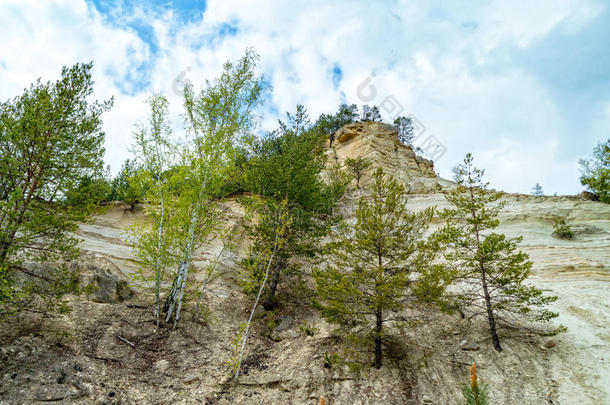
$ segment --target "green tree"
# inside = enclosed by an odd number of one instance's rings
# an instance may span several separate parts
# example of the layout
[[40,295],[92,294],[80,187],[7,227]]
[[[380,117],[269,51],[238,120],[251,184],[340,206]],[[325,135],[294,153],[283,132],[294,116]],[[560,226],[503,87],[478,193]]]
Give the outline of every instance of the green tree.
[[166,323],[173,319],[174,328],[179,320],[193,254],[197,247],[205,244],[221,225],[223,211],[219,207],[216,201],[234,170],[240,142],[250,136],[258,121],[256,111],[262,102],[266,85],[262,77],[257,74],[256,69],[258,55],[251,50],[247,50],[244,56],[236,62],[229,61],[225,63],[219,77],[211,81],[207,81],[200,91],[196,92],[191,84],[184,87],[184,101],[189,139],[180,152],[182,158],[183,178],[182,186],[175,198],[175,221],[172,225],[177,231],[180,261],[174,279],[172,288],[165,302]]
[[357,182],[357,188],[361,188],[359,184],[362,177],[365,171],[369,169],[372,164],[370,160],[361,156],[353,159],[349,157],[345,159],[345,164],[356,180]]
[[111,187],[112,187],[110,199],[114,201],[121,201],[129,205],[132,212],[136,205],[142,198],[142,194],[145,190],[141,190],[137,183],[138,181],[136,174],[138,170],[137,164],[135,159],[126,159],[117,175],[112,181]]
[[540,290],[524,283],[529,275],[532,264],[526,253],[517,250],[517,245],[523,238],[507,238],[502,234],[491,232],[499,223],[497,216],[506,203],[499,201],[503,193],[487,190],[488,183],[483,182],[484,171],[474,167],[472,154],[467,154],[463,162],[454,168],[458,187],[445,197],[452,207],[443,211],[440,216],[448,223],[439,233],[440,239],[446,248],[445,253],[448,269],[465,288],[457,297],[459,305],[470,306],[475,314],[482,313],[486,314],[494,347],[497,351],[502,351],[497,331],[497,325],[500,321],[509,326],[519,325],[523,319],[546,322],[558,315],[543,308],[548,304],[555,301],[558,297],[544,296]]
[[413,146],[414,136],[414,128],[412,119],[410,117],[400,116],[395,119],[393,123],[398,132],[398,138],[401,143],[405,145]]
[[[118,194],[127,187],[137,196],[147,203],[146,212],[151,221],[151,227],[138,226],[132,227],[133,246],[141,265],[141,275],[143,280],[150,281],[150,277],[145,276],[144,270],[152,270],[154,286],[154,311],[157,327],[160,322],[161,285],[167,275],[169,267],[176,264],[178,260],[176,256],[177,243],[176,229],[173,225],[176,212],[173,208],[175,201],[174,195],[177,183],[181,180],[175,170],[171,170],[175,160],[177,146],[172,142],[170,124],[168,120],[168,100],[160,95],[154,95],[147,100],[151,110],[147,124],[138,124],[138,130],[134,133],[135,145],[133,151],[137,160],[126,162],[118,176],[116,184]],[[132,167],[136,163],[142,169],[132,174]]]
[[[261,241],[260,235],[255,241],[256,246],[253,250],[258,255],[251,255],[244,264],[249,267],[250,271],[257,273],[258,287],[257,291],[251,291],[252,295],[256,293],[254,303],[248,321],[243,328],[243,333],[238,334],[235,340],[236,346],[236,356],[230,363],[234,371],[234,381],[238,378],[248,336],[255,312],[266,286],[270,271],[276,255],[281,248],[284,242],[284,230],[289,224],[290,219],[288,215],[287,201],[285,200],[272,207],[272,210],[264,211],[267,215],[271,214],[272,218],[266,218],[258,222],[262,226],[272,226],[276,227],[272,231],[266,230],[262,233],[265,236],[270,236],[272,240],[266,241]],[[274,250],[265,250],[269,248]]]
[[605,203],[610,203],[610,138],[604,143],[599,143],[594,150],[593,159],[581,159],[579,163],[581,167],[581,175],[580,179],[582,184],[595,194],[596,198]]
[[535,196],[544,196],[544,194],[542,186],[538,183],[537,182],[533,188],[532,186],[532,192],[531,194]]
[[402,311],[419,298],[419,293],[423,291],[431,293],[433,289],[421,288],[421,283],[428,283],[421,276],[429,273],[424,269],[433,259],[433,251],[429,249],[424,236],[434,212],[433,207],[417,213],[410,213],[406,207],[406,194],[403,186],[393,179],[385,176],[379,167],[373,175],[374,181],[369,198],[360,198],[354,225],[344,222],[332,236],[332,240],[326,247],[328,266],[313,271],[316,284],[316,298],[314,304],[328,321],[339,325],[350,339],[374,346],[375,367],[379,368],[382,364],[382,347],[389,335],[387,324],[397,327],[403,326],[409,322]]
[[[84,179],[91,178],[102,170],[102,163],[104,135],[102,128],[101,115],[112,106],[112,100],[100,103],[86,100],[94,92],[91,75],[92,63],[63,67],[60,79],[54,83],[38,81],[18,97],[0,104],[0,226],[0,300],[0,304],[32,310],[39,303],[46,305],[43,310],[65,308],[61,303],[61,296],[70,290],[73,280],[67,262],[79,256],[78,239],[73,235],[80,221],[86,221],[91,213],[90,207],[75,207],[65,203],[66,194],[78,188]],[[17,274],[29,271],[21,264],[25,262],[58,262],[58,266],[40,266],[37,274],[30,274],[36,282],[16,284]]]
[[479,383],[477,375],[477,370],[476,365],[473,361],[470,371],[470,383],[462,385],[462,393],[466,401],[465,405],[486,405],[489,403],[488,398],[489,386],[485,383]]
[[326,135],[310,124],[304,106],[297,106],[296,114],[288,114],[285,122],[281,121],[279,129],[259,140],[255,140],[252,146],[253,152],[246,175],[247,190],[264,197],[262,203],[245,202],[258,214],[252,216],[256,219],[250,229],[254,241],[241,278],[248,291],[257,291],[262,279],[262,270],[253,270],[249,263],[263,251],[273,251],[274,247],[266,245],[274,242],[276,210],[280,202],[286,200],[289,211],[282,246],[277,252],[271,265],[270,280],[267,287],[263,304],[266,309],[271,309],[277,305],[276,293],[282,274],[301,275],[300,268],[291,258],[313,258],[317,255],[319,239],[327,233],[332,220],[332,210],[338,200],[344,192],[345,184],[340,181],[325,182],[322,175],[325,168],[326,158],[323,147]]
[[314,124],[317,130],[329,136],[330,138],[330,145],[332,148],[332,143],[334,140],[334,133],[343,126],[357,121],[359,114],[357,105],[355,104],[348,105],[348,104],[343,103],[339,105],[338,111],[334,114],[321,114]]
[[94,207],[111,199],[112,187],[110,183],[106,177],[98,175],[86,175],[78,183],[75,188],[71,189],[66,192],[65,200],[66,204],[76,207]]
[[553,228],[552,236],[559,239],[572,239],[574,235],[570,225],[567,221],[567,217],[559,217],[554,221]]
[[380,122],[381,120],[381,115],[379,110],[377,106],[370,107],[369,105],[363,105],[362,108],[362,121],[367,122]]

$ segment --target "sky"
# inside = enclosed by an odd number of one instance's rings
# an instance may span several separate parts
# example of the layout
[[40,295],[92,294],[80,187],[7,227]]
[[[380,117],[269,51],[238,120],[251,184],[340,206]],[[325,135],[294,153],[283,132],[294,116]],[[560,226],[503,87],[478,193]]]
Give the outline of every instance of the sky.
[[579,180],[578,158],[589,157],[596,144],[610,137],[610,2],[600,0],[414,1],[315,1],[219,0],[201,1],[0,0],[0,100],[5,101],[18,95],[36,79],[58,80],[62,66],[94,61],[95,99],[115,98],[114,108],[103,116],[106,139],[106,161],[115,173],[129,156],[135,122],[147,119],[146,98],[158,92],[167,96],[176,132],[182,131],[180,79],[198,86],[217,75],[224,61],[239,58],[248,47],[260,54],[260,69],[271,86],[264,108],[261,130],[272,130],[280,116],[303,103],[314,120],[321,113],[333,113],[341,102],[379,105],[384,120],[391,121],[397,114],[414,117],[419,127],[416,142],[434,162],[441,177],[452,178],[451,168],[470,151],[494,188],[512,192],[530,193],[533,185],[540,182],[546,194],[576,194],[583,190]]

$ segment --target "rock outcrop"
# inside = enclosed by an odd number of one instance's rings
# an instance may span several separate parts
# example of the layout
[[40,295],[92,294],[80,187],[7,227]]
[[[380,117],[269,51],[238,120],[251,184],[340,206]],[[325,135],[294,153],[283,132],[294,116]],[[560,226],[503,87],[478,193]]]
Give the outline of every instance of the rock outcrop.
[[134,292],[129,285],[129,282],[116,265],[105,257],[99,255],[85,254],[81,258],[76,264],[80,277],[80,284],[86,288],[88,295],[94,302],[107,303],[115,303],[120,302],[132,296]]
[[[343,164],[346,158],[352,158],[363,157],[371,161],[373,167],[382,167],[384,171],[404,183],[407,191],[412,194],[425,194],[438,192],[454,187],[452,182],[439,178],[435,172],[433,162],[418,155],[410,146],[406,146],[399,142],[397,130],[393,126],[378,122],[358,122],[341,127],[335,134],[332,143],[327,141],[329,164]],[[364,177],[361,183],[365,188],[369,181],[370,177]]]

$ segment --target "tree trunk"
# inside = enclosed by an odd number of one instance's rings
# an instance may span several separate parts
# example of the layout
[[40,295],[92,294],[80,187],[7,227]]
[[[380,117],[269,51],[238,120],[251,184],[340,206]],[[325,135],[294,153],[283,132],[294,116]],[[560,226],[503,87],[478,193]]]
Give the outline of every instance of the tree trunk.
[[176,290],[172,290],[173,301],[166,318],[167,323],[171,318],[172,314],[171,310],[173,310],[175,305],[175,312],[173,325],[173,329],[175,329],[180,316],[183,298],[187,280],[189,268],[192,258],[192,254],[195,232],[195,228],[199,217],[197,210],[194,210],[191,215],[191,221],[188,232],[189,239],[185,251],[185,257],[181,263],[179,268],[177,277]]
[[374,343],[375,345],[375,366],[378,370],[382,365],[382,314],[381,310],[377,310],[376,315],[376,323]]
[[271,281],[269,287],[269,292],[265,301],[263,304],[264,309],[268,311],[274,309],[277,305],[275,298],[275,294],[280,277],[282,265],[282,261],[278,258],[274,267],[273,268]]
[[162,242],[165,211],[165,207],[163,195],[162,194],[160,200],[161,210],[161,214],[157,238],[157,254],[155,270],[156,275],[155,286],[155,298],[154,307],[156,323],[156,326],[159,327],[160,319],[160,302],[161,280],[161,254],[163,246],[163,240]]
[[[485,267],[483,261],[480,262],[481,281],[486,305],[488,321],[489,323],[493,344],[496,351],[501,352],[502,350],[499,339],[497,335],[495,320],[491,304],[491,300],[487,284]],[[475,222],[474,228],[477,244],[477,251],[480,251],[481,242],[480,239],[480,235],[478,227]],[[471,185],[469,192],[471,200],[474,204],[474,198],[473,189]],[[474,210],[471,213],[473,219],[476,219],[476,214]]]
[[0,263],[4,263],[7,257],[10,244],[7,242],[0,242]]
[[165,322],[168,324],[174,315],[175,310],[177,303],[179,291],[180,291],[183,284],[183,278],[187,265],[187,261],[181,261],[180,265],[170,293],[167,298],[164,307],[166,314]]
[[489,295],[487,283],[483,266],[481,266],[481,278],[484,294],[487,312],[487,315],[491,334],[494,347],[496,351],[501,352],[502,350],[499,339],[497,334],[495,320],[491,303],[490,295]]

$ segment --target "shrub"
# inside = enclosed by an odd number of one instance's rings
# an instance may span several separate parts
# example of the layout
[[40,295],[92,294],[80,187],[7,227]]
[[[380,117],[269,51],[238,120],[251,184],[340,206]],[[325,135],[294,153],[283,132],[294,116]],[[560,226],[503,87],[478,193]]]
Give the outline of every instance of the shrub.
[[553,227],[554,229],[552,236],[559,239],[573,239],[573,233],[569,224],[567,223],[566,218],[559,218],[555,220]]
[[485,383],[479,383],[477,376],[476,364],[473,361],[470,371],[470,384],[464,384],[462,387],[462,392],[464,397],[466,401],[466,405],[488,405],[488,385]]

